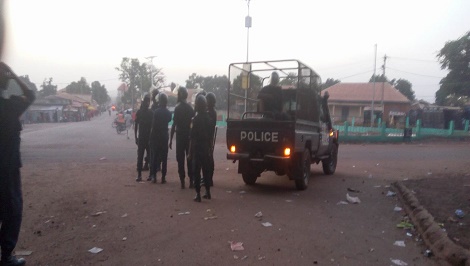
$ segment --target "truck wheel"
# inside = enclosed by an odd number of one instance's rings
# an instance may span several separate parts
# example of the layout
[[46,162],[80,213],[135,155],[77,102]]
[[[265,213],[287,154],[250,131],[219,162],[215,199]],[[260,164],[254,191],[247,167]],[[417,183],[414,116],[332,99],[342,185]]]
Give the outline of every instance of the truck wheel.
[[338,147],[338,145],[337,144],[333,144],[333,146],[330,152],[329,158],[322,160],[322,165],[324,174],[329,175],[333,174],[335,172],[337,163]]
[[310,173],[311,160],[310,153],[308,149],[305,149],[301,159],[301,161],[298,165],[299,168],[300,166],[299,172],[303,175],[299,178],[295,179],[295,184],[297,189],[300,190],[304,190],[307,188],[310,176],[311,171]]
[[256,183],[258,175],[254,173],[242,173],[243,181],[244,179],[245,184],[250,185],[254,185]]

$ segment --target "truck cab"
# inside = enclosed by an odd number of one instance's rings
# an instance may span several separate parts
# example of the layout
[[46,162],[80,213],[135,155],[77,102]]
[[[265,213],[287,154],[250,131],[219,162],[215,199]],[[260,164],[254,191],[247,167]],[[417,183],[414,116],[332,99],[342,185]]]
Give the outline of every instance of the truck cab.
[[[289,179],[294,180],[297,189],[302,190],[307,188],[310,176],[310,167],[312,163],[322,163],[324,174],[333,174],[336,168],[338,149],[338,131],[333,128],[328,108],[328,95],[321,95],[321,80],[319,75],[312,69],[298,60],[275,60],[238,63],[232,63],[229,67],[229,76],[227,122],[227,159],[238,163],[238,173],[242,174],[244,182],[250,185],[255,184],[258,177],[265,171],[273,171],[278,175],[286,175]],[[271,90],[273,95],[265,98],[260,95]],[[278,81],[273,83],[273,77],[277,77]],[[265,108],[265,106],[277,106],[274,108]]]

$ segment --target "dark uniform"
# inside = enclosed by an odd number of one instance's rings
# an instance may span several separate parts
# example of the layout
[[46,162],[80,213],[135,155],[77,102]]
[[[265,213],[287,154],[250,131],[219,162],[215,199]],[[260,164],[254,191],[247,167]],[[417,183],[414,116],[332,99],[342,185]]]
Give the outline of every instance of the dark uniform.
[[279,117],[282,110],[282,88],[278,85],[279,81],[279,76],[276,71],[271,74],[271,80],[270,84],[262,88],[258,94],[258,98],[260,101],[261,107],[259,111],[266,112],[271,112],[274,117],[275,118]]
[[156,183],[156,173],[158,170],[156,166],[161,166],[162,176],[162,183],[166,183],[167,164],[168,150],[168,142],[169,138],[168,125],[172,118],[172,114],[166,107],[166,101],[164,104],[160,104],[160,106],[154,111],[152,124],[150,140],[151,152],[155,157],[155,165],[154,163],[150,170],[150,175],[152,182]]
[[190,159],[187,157],[189,150],[189,137],[191,120],[194,115],[194,110],[188,103],[184,101],[180,101],[176,106],[174,112],[172,132],[176,130],[176,157],[178,165],[178,172],[181,183],[182,188],[184,188],[185,178],[186,175],[185,170],[185,160],[187,165],[187,171],[190,182],[190,188],[193,187],[194,182]]
[[[210,160],[210,154],[212,145],[211,140],[212,138],[210,129],[212,125],[212,122],[206,109],[206,101],[204,96],[198,96],[196,99],[196,115],[193,119],[190,134],[191,152],[190,156],[192,161],[195,188],[197,193],[194,200],[200,203],[201,199],[200,195],[201,181],[201,170],[203,175],[206,193],[203,197],[207,199],[211,199],[210,190],[209,170]],[[199,103],[197,102],[205,102],[198,107]]]
[[[19,118],[28,107],[34,100],[34,93],[27,88],[23,83],[21,86],[23,91],[24,97],[12,96],[8,99],[0,98],[0,220],[1,224],[0,235],[1,257],[1,265],[24,265],[25,259],[16,259],[12,254],[18,239],[22,218],[23,202],[21,184],[20,169],[22,165],[20,154],[20,132],[22,128]],[[6,89],[6,86],[4,73],[0,73],[0,92]],[[14,75],[16,80],[16,75],[10,73],[8,79]]]
[[211,93],[210,93],[206,95],[206,96],[208,107],[208,114],[211,120],[211,125],[209,129],[209,133],[211,137],[210,144],[211,142],[211,147],[210,154],[208,179],[210,180],[210,186],[213,186],[213,178],[215,163],[214,165],[214,160],[213,151],[215,144],[215,134],[217,118],[217,113],[215,109],[215,95]]
[[[159,93],[159,90],[157,89],[153,89],[151,93],[151,101],[152,103],[150,108],[152,112],[152,120],[153,118],[153,112],[158,108],[157,97]],[[150,147],[148,158],[149,156],[149,160],[150,170],[152,167],[156,167],[156,171],[159,171],[161,166],[156,164],[157,160],[157,159],[153,153],[152,155],[152,150]],[[147,181],[150,181],[151,179],[151,175],[149,174]]]
[[141,108],[137,111],[136,115],[135,128],[135,132],[138,132],[137,145],[138,145],[137,156],[137,170],[138,174],[137,181],[141,181],[141,173],[143,169],[144,153],[146,152],[147,155],[145,159],[146,165],[148,162],[148,157],[150,149],[149,145],[151,125],[152,125],[153,113],[148,107],[149,103],[144,103],[143,101]]

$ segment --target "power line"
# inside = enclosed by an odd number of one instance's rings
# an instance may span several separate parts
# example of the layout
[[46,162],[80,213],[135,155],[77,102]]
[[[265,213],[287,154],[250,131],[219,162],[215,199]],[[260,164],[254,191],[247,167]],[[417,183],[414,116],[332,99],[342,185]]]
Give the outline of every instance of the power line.
[[437,63],[437,59],[436,61],[432,60],[420,59],[411,58],[395,57],[391,56],[387,56],[388,58],[401,60],[412,61],[428,62]]
[[352,77],[360,75],[369,73],[374,72],[373,70],[369,70],[364,72],[359,73],[344,77],[340,78],[337,79],[341,80],[346,79]]
[[392,68],[389,67],[387,68],[398,72],[410,74],[420,76],[433,78],[437,78],[442,79],[443,77],[434,76],[421,74],[405,71]]

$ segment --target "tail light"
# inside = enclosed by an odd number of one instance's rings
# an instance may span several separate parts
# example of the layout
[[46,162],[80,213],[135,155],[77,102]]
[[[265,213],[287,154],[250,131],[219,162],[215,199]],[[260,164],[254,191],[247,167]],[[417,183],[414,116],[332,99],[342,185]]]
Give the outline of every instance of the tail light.
[[236,151],[236,146],[235,145],[231,145],[230,147],[230,151],[231,153],[235,153]]

